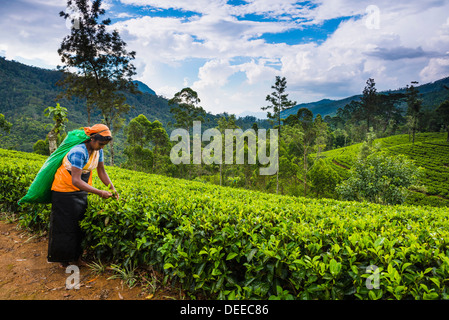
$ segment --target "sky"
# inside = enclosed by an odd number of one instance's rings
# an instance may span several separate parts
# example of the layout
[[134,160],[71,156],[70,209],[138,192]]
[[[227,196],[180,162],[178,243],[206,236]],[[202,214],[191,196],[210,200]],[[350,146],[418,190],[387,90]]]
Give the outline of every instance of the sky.
[[[137,70],[135,79],[144,82],[159,95],[170,98],[184,87],[189,87],[198,92],[202,108],[214,114],[226,112],[239,115],[243,112],[262,112],[260,108],[268,105],[264,98],[271,93],[276,76],[286,77],[288,98],[299,103],[313,102],[323,99],[338,99],[362,93],[368,79],[373,77],[378,91],[402,88],[414,81],[424,84],[449,76],[449,0],[368,1],[352,0],[313,0],[309,1],[267,0],[104,0],[105,16],[112,19],[111,29],[117,29],[130,50],[136,51],[136,58],[133,62]],[[58,13],[66,8],[66,0],[0,0],[0,56],[30,65],[51,69],[62,64],[57,52],[62,39],[70,33],[70,27]]]

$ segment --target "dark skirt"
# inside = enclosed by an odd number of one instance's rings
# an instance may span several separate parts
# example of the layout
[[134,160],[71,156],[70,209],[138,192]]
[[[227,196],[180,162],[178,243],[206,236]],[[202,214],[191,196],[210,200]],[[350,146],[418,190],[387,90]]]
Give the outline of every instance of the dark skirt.
[[88,193],[84,191],[72,192],[58,192],[52,191],[52,207],[50,221],[48,251],[47,261],[52,262],[67,262],[77,261],[81,255],[83,250],[81,245],[83,234],[79,224],[83,218],[87,208],[87,197]]

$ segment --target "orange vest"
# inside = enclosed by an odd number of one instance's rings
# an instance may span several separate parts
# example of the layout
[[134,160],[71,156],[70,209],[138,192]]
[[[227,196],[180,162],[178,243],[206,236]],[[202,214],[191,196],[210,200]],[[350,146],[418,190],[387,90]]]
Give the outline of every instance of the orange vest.
[[[55,175],[51,190],[59,192],[71,192],[80,191],[80,189],[74,186],[72,182],[72,176],[70,172],[72,168],[71,164],[68,159],[67,154],[63,160],[62,165],[58,169]],[[88,184],[92,186],[92,176],[91,172],[97,168],[99,159],[99,151],[93,150],[86,165],[83,167],[82,174],[90,173]]]

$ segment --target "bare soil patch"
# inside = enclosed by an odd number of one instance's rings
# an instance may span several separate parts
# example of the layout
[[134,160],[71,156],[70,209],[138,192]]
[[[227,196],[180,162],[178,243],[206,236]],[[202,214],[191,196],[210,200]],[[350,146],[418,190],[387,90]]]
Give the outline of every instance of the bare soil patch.
[[66,289],[66,280],[73,273],[66,273],[66,269],[60,267],[58,263],[47,263],[47,256],[48,238],[44,236],[39,236],[20,229],[16,223],[9,223],[4,220],[0,220],[0,300],[151,300],[173,300],[184,299],[182,292],[178,289],[162,285],[161,278],[156,272],[152,272],[153,279],[151,283],[140,282],[131,288],[121,279],[107,279],[116,274],[112,271],[106,271],[98,275],[90,267],[80,266],[80,289]]

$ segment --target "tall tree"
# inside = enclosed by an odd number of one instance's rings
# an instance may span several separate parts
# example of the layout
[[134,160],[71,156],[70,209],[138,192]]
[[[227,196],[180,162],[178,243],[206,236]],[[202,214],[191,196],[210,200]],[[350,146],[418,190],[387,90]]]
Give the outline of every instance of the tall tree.
[[424,100],[418,98],[419,91],[413,85],[419,83],[415,81],[411,81],[412,85],[410,86],[407,85],[406,92],[407,106],[408,106],[407,110],[407,114],[411,117],[411,122],[412,140],[413,145],[415,141],[415,134],[418,127],[418,122],[423,101]]
[[[288,94],[285,93],[287,86],[287,82],[285,77],[276,76],[275,84],[271,87],[274,91],[269,95],[266,96],[266,101],[270,103],[270,105],[260,108],[263,110],[267,110],[272,109],[272,112],[268,111],[267,113],[267,117],[272,120],[273,123],[276,122],[279,133],[278,136],[280,140],[281,136],[281,121],[285,120],[281,118],[281,112],[287,109],[296,105],[296,101],[292,101],[288,99]],[[276,175],[276,180],[277,184],[276,189],[277,194],[279,190],[279,170],[277,170]]]
[[146,172],[150,172],[153,162],[153,152],[147,147],[150,141],[151,122],[142,114],[137,117],[130,120],[129,124],[125,128],[125,133],[127,145],[124,152],[128,159],[127,160],[126,165],[134,170],[141,170]]
[[315,119],[313,124],[315,132],[315,143],[317,150],[317,159],[320,158],[321,152],[325,147],[326,149],[327,133],[327,123],[323,121],[321,116],[322,115],[318,114]]
[[125,149],[125,153],[128,157],[127,166],[149,172],[161,172],[166,162],[164,158],[169,152],[170,141],[167,133],[160,122],[156,120],[152,123],[144,115],[140,114],[139,116],[131,120],[125,128],[125,132],[127,139],[127,146]]
[[386,132],[389,124],[393,122],[393,123],[397,123],[403,121],[403,117],[401,113],[401,109],[399,108],[399,104],[402,103],[406,95],[402,93],[391,93],[389,94],[378,94],[378,112],[382,119],[382,133]]
[[161,172],[166,161],[164,160],[168,155],[170,151],[170,142],[169,137],[161,122],[156,120],[151,124],[150,141],[153,145],[153,172]]
[[[131,62],[135,57],[135,51],[126,51],[126,44],[121,38],[117,30],[112,31],[112,33],[107,32],[106,27],[112,23],[110,19],[99,21],[100,17],[105,14],[105,10],[101,7],[101,0],[67,0],[67,12],[60,11],[60,16],[71,22],[76,21],[69,35],[64,38],[58,51],[64,66],[59,67],[67,76],[58,84],[65,88],[65,96],[69,97],[76,96],[86,99],[88,122],[90,122],[90,113],[93,108],[97,108],[101,111],[105,124],[114,132],[124,123],[120,120],[122,114],[128,112],[129,106],[125,102],[124,92],[138,93],[137,87],[132,81],[132,77],[136,74],[135,68]],[[111,163],[113,166],[114,156],[113,143],[110,143],[111,155]]]
[[302,129],[303,135],[301,139],[303,146],[303,155],[304,185],[304,198],[307,194],[307,176],[309,171],[308,160],[308,155],[312,147],[316,137],[316,131],[313,124],[313,112],[306,108],[300,108],[297,113],[298,120]]
[[[236,125],[235,121],[236,121],[235,115],[228,116],[227,114],[224,114],[221,118],[217,120],[217,125],[218,123],[217,129],[219,130],[222,135],[222,142],[223,148],[225,145],[225,140],[223,136],[225,132],[226,129],[235,129],[240,128]],[[221,186],[222,186],[223,174],[223,158],[222,158],[219,165],[220,185]],[[224,154],[222,154],[222,157],[224,157]]]
[[281,121],[285,120],[281,118],[281,112],[287,109],[296,105],[296,101],[288,100],[288,94],[285,93],[287,86],[287,82],[285,77],[276,76],[275,85],[270,87],[275,90],[271,94],[266,96],[266,101],[272,103],[269,105],[260,109],[267,110],[272,109],[272,112],[268,111],[267,113],[267,117],[272,120],[273,124],[276,121],[279,132],[279,139],[281,136]]
[[291,115],[283,122],[288,125],[284,127],[284,131],[287,135],[284,139],[288,145],[294,144],[296,150],[302,152],[302,160],[303,164],[302,168],[303,178],[302,183],[303,181],[304,198],[307,194],[307,178],[310,169],[309,162],[309,154],[312,149],[315,141],[317,143],[317,130],[314,121],[313,112],[306,108],[300,108],[296,115]]
[[59,103],[57,103],[56,107],[49,107],[44,110],[46,117],[52,117],[55,122],[55,124],[51,131],[47,134],[49,145],[49,151],[51,155],[57,148],[57,142],[58,138],[57,137],[61,132],[65,130],[65,122],[68,122],[67,113],[67,108],[61,107]]
[[367,132],[369,132],[369,128],[372,126],[372,122],[373,118],[376,114],[378,106],[378,97],[374,79],[370,78],[366,81],[366,85],[363,91],[363,94],[360,100],[360,110],[362,118],[366,120],[367,124]]
[[[440,104],[436,111],[437,111],[438,116],[439,115],[446,127],[447,133],[447,142],[449,142],[449,98]],[[449,87],[445,85],[444,84],[444,88],[449,91]]]
[[[197,92],[192,89],[187,87],[176,93],[173,98],[168,101],[168,105],[171,106],[170,112],[172,113],[175,120],[176,121],[175,126],[185,129],[190,133],[190,129],[193,125],[193,121],[204,121],[204,116],[206,115],[206,111],[198,104],[201,102]],[[191,157],[190,148],[190,140],[187,145],[187,154]],[[191,166],[188,166],[187,169],[189,178],[191,175]]]
[[172,106],[170,110],[173,116],[176,121],[175,125],[185,129],[189,132],[190,128],[194,121],[204,121],[205,111],[199,104],[201,101],[199,97],[197,92],[192,89],[187,87],[176,93],[172,99],[168,100],[168,105]]

